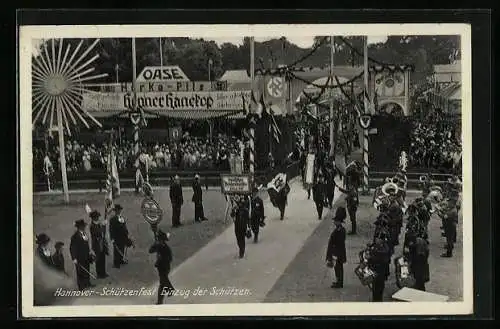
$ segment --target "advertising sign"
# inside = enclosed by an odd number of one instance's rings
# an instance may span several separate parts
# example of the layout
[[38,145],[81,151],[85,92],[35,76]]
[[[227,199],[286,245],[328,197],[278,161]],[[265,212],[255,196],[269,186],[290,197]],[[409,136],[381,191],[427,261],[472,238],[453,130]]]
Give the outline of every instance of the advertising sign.
[[251,175],[236,175],[222,174],[221,177],[221,183],[222,193],[230,195],[233,194],[251,194]]
[[[234,110],[243,108],[243,96],[249,103],[250,95],[250,91],[223,91],[221,92],[169,92],[137,93],[137,105],[143,109],[160,111],[177,110]],[[86,111],[93,112],[122,111],[133,108],[134,96],[130,93],[93,93],[86,93],[82,95],[82,108]]]
[[[223,91],[227,90],[227,83],[216,81],[157,81],[153,82],[137,82],[137,92],[179,92],[202,91]],[[96,84],[89,84],[85,86],[88,87],[92,90],[105,93],[120,93],[133,92],[133,84],[129,82],[124,83]]]
[[168,81],[189,81],[189,79],[179,66],[149,66],[145,67],[137,77],[136,81],[139,82]]

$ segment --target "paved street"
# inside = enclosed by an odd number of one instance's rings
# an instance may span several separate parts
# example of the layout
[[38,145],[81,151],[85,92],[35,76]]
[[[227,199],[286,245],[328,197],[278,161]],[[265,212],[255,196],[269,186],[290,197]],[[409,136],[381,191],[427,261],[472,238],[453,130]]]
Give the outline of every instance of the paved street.
[[[284,222],[279,220],[279,212],[265,199],[266,225],[261,232],[259,242],[255,245],[251,239],[247,239],[247,252],[244,259],[238,259],[233,223],[224,224],[222,216],[224,201],[221,193],[213,191],[206,192],[205,200],[207,215],[212,220],[201,224],[191,224],[192,220],[186,220],[186,226],[174,230],[170,244],[174,254],[174,268],[170,276],[178,295],[165,299],[165,303],[184,304],[217,303],[279,302],[370,301],[370,289],[361,285],[353,271],[358,261],[358,253],[372,237],[376,212],[370,204],[371,197],[362,196],[358,217],[359,235],[347,237],[347,263],[345,267],[345,285],[343,289],[335,290],[329,287],[333,278],[333,271],[325,266],[326,245],[333,226],[330,213],[326,213],[321,221],[317,219],[313,200],[307,200],[307,195],[298,182],[293,181]],[[153,238],[139,214],[140,198],[131,194],[123,196],[121,202],[128,209],[129,227],[136,240],[137,247],[129,251],[129,264],[119,270],[111,268],[109,281],[96,281],[97,287],[93,289],[99,292],[102,288],[153,289],[157,287],[157,276],[154,267],[154,257],[146,252]],[[440,233],[440,220],[433,216],[430,226],[431,254],[430,258],[431,280],[427,285],[428,291],[449,296],[451,301],[459,301],[462,297],[462,237],[460,224],[454,258],[440,258],[444,241]],[[101,304],[153,304],[156,296],[128,297],[101,297],[95,296],[75,299],[72,303],[80,305]],[[47,203],[35,216],[35,223],[42,214],[46,217],[48,212],[57,217],[63,216],[65,220],[62,226],[51,225],[47,228],[56,239],[64,232],[69,239],[74,216],[51,207]],[[394,272],[391,266],[391,275],[386,285],[385,300],[391,300],[390,296],[396,291]],[[192,211],[192,203],[186,203],[183,212],[186,219]],[[72,196],[73,204],[80,204],[83,216],[83,200],[78,196]],[[167,212],[166,219],[162,224],[165,230],[170,230],[167,225],[169,221],[168,206],[164,206]],[[159,192],[160,204],[167,193]],[[185,192],[185,199],[190,200],[189,192]],[[396,255],[401,254],[401,248],[396,248]],[[349,219],[345,228],[349,231]],[[37,229],[44,227],[39,223]]]

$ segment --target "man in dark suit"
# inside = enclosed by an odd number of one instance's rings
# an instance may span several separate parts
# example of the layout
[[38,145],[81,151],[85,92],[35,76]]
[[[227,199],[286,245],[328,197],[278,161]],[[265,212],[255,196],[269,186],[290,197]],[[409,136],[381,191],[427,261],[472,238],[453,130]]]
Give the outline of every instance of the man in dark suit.
[[407,257],[409,264],[409,270],[413,275],[415,279],[415,284],[413,288],[418,290],[425,291],[425,283],[429,281],[430,277],[429,265],[428,261],[429,253],[429,244],[427,240],[422,237],[413,236],[408,239],[407,244],[407,253],[405,249],[405,256]]
[[346,249],[345,245],[346,233],[345,229],[342,225],[346,217],[346,211],[344,207],[339,207],[336,212],[335,216],[333,220],[335,224],[335,230],[331,233],[328,244],[326,259],[328,267],[333,267],[337,281],[332,283],[331,288],[343,288],[343,276],[344,278],[343,264],[346,263]]
[[391,253],[390,255],[390,248],[388,242],[388,236],[385,232],[381,232],[375,237],[371,252],[371,256],[369,259],[368,263],[370,267],[375,273],[376,275],[372,284],[372,302],[383,302],[383,294],[385,287],[385,282],[390,274],[389,270]]
[[455,200],[450,199],[444,201],[441,206],[442,210],[439,210],[439,215],[442,219],[443,234],[446,239],[446,251],[440,256],[443,257],[449,258],[453,256],[454,243],[456,242],[457,232],[458,217],[458,213]]
[[183,204],[183,194],[182,187],[180,183],[180,179],[178,175],[176,175],[172,184],[169,191],[170,199],[172,206],[172,224],[173,228],[178,227],[183,225],[180,221],[181,212],[181,208]]
[[110,220],[109,226],[110,238],[113,244],[113,267],[118,268],[122,265],[128,264],[124,258],[125,252],[125,247],[132,247],[132,241],[129,237],[129,233],[125,219],[122,215],[122,209],[121,205],[117,204],[114,208],[115,214]]
[[108,246],[106,239],[106,225],[99,220],[101,215],[98,211],[94,210],[89,215],[92,221],[90,227],[90,232],[92,244],[92,249],[96,256],[95,267],[96,265],[96,273],[98,278],[105,278],[109,276],[106,272],[106,255],[109,253]]
[[235,234],[239,251],[239,259],[243,258],[245,253],[245,240],[247,232],[249,219],[249,215],[248,202],[240,201],[240,202],[236,210],[234,225],[235,229]]
[[156,240],[154,244],[149,248],[149,253],[156,253],[157,259],[155,263],[155,267],[157,268],[159,277],[159,287],[158,291],[157,304],[163,304],[164,296],[166,295],[171,296],[174,288],[168,276],[171,268],[171,264],[173,257],[171,249],[167,243],[168,239],[168,234],[164,233],[163,231],[159,230],[156,234]]
[[319,221],[320,220],[322,219],[323,210],[325,203],[324,204],[325,196],[325,184],[322,176],[318,176],[316,182],[313,186],[312,190],[313,194],[313,199],[316,206]]
[[87,225],[83,219],[75,221],[76,232],[72,235],[70,245],[70,253],[72,260],[75,265],[76,269],[77,282],[79,290],[94,286],[90,281],[90,265],[93,261],[95,256],[91,252],[89,244],[89,239],[88,234],[84,231]]
[[208,220],[204,215],[203,200],[202,189],[200,181],[200,177],[197,173],[193,182],[192,184],[193,192],[192,202],[193,200],[194,204],[195,212],[195,217],[194,221],[199,222]]
[[265,219],[264,206],[263,201],[258,195],[258,190],[255,186],[253,189],[253,195],[251,203],[251,228],[254,235],[254,243],[258,243],[258,238],[259,232],[261,227],[265,226],[264,219]]

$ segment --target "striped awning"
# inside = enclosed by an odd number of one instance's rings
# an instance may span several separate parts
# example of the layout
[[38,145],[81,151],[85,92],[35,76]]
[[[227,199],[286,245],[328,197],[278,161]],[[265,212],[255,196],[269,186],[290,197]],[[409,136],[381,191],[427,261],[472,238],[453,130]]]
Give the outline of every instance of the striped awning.
[[[170,110],[166,111],[159,111],[154,113],[150,112],[151,113],[145,113],[146,118],[166,117],[178,119],[195,120],[203,120],[227,117],[243,118],[242,110]],[[119,111],[111,111],[99,112],[88,112],[92,115],[97,118],[104,118],[114,116],[125,117],[129,116],[127,112]]]

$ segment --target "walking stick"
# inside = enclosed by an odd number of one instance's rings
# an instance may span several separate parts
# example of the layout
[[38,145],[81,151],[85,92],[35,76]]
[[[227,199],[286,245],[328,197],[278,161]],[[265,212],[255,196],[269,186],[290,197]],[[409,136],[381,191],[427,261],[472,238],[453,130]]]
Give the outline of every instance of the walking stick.
[[93,274],[88,271],[82,266],[78,263],[76,264],[91,277],[94,279],[96,279],[96,278]]
[[115,243],[113,245],[115,249],[121,256],[124,261],[126,260],[126,252],[127,248],[126,246],[123,254],[118,248]]

